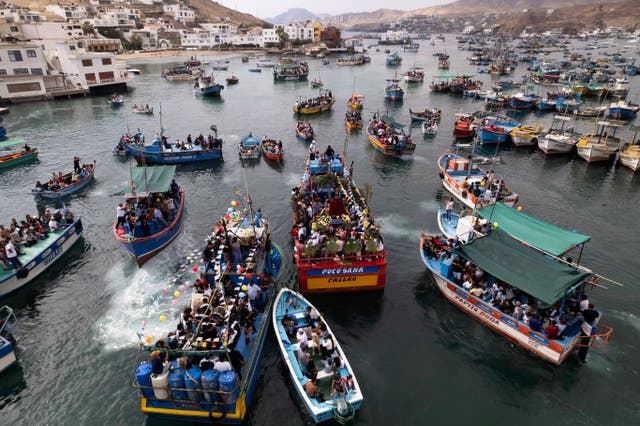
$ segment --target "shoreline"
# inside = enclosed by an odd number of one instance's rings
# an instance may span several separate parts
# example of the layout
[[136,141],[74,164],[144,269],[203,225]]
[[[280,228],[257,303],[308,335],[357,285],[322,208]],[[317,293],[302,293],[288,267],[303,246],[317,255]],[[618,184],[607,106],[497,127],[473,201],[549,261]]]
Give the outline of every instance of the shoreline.
[[238,54],[248,55],[263,54],[267,52],[260,49],[254,49],[240,50],[236,49],[230,50],[199,50],[168,50],[131,52],[116,54],[116,60],[144,59],[151,58],[176,57],[188,57],[192,56],[196,57],[213,56],[220,56]]

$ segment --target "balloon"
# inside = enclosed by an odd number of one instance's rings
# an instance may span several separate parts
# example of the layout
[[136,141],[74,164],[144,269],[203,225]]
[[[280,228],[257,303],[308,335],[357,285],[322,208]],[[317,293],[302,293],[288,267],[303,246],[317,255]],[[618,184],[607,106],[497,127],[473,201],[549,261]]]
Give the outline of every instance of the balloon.
[[498,222],[494,222],[493,225],[494,229],[497,229],[499,226]]
[[195,266],[191,269],[195,272],[199,271],[198,270],[198,267],[196,266]]
[[229,214],[225,214],[224,216],[225,220],[230,220],[230,216]]
[[176,298],[180,297],[181,294],[179,290],[178,292],[177,289],[173,294]]
[[165,319],[167,319],[165,315],[160,315],[159,319],[163,322],[167,320]]
[[246,276],[247,279],[251,279],[252,277],[252,273],[247,273]]
[[185,285],[181,285],[179,288],[180,291],[182,291],[186,290],[186,286]]
[[162,294],[167,294],[168,292],[168,290],[166,289],[162,289]]
[[244,285],[240,288],[244,291],[247,291],[248,289],[249,288],[245,285]]
[[231,206],[235,207],[238,206],[239,203],[237,201],[233,200],[232,202],[231,200]]
[[517,211],[522,212],[523,208],[522,206],[518,206],[517,209]]
[[177,300],[173,300],[172,302],[172,306],[176,306],[178,302]]
[[146,343],[150,344],[153,340],[153,337],[151,336],[147,336],[145,340],[146,342]]

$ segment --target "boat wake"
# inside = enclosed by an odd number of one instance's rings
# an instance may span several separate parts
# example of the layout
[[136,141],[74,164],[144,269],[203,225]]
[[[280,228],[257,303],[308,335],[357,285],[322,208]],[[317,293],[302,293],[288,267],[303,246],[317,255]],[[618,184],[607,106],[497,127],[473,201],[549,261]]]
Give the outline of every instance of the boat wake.
[[189,303],[193,280],[197,278],[197,270],[201,265],[197,251],[190,255],[180,267],[179,271],[173,274],[167,273],[166,269],[156,270],[136,269],[132,275],[126,275],[121,263],[115,264],[106,275],[107,289],[111,296],[109,307],[105,313],[94,325],[96,336],[106,350],[114,350],[133,345],[152,342],[162,336],[166,335],[167,329],[173,326],[182,308]]
[[412,239],[417,239],[419,234],[419,229],[412,229],[408,220],[402,216],[394,214],[390,215],[377,217],[377,222],[381,223],[385,236],[391,235],[395,237],[406,237]]

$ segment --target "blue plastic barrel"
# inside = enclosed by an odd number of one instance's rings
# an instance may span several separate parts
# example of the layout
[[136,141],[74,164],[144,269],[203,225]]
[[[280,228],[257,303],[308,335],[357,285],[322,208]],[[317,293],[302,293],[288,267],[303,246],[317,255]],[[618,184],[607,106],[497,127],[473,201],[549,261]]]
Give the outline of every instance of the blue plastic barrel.
[[171,393],[171,397],[176,400],[187,400],[187,392],[180,390],[174,390],[177,389],[185,389],[185,372],[183,368],[177,366],[174,360],[172,364],[171,369],[169,373],[169,386]]
[[142,395],[147,398],[153,398],[154,396],[152,387],[151,376],[152,368],[151,364],[145,362],[141,362],[135,371],[136,383],[140,386],[144,386],[148,388],[139,389]]
[[225,404],[233,404],[237,400],[239,393],[239,387],[236,386],[237,381],[237,377],[235,371],[226,371],[221,373],[218,380],[219,380],[220,391],[227,392],[232,392],[225,396]]
[[200,399],[200,395],[201,393],[197,391],[201,389],[200,379],[202,374],[201,368],[194,366],[185,372],[185,384],[187,389],[192,389],[196,391],[188,391],[188,397],[191,401],[198,402]]
[[[210,369],[202,372],[201,378],[201,386],[204,391],[204,400],[208,402],[217,402],[217,394],[214,392],[218,390],[218,384],[219,374],[217,371]],[[210,391],[212,392],[205,392]]]

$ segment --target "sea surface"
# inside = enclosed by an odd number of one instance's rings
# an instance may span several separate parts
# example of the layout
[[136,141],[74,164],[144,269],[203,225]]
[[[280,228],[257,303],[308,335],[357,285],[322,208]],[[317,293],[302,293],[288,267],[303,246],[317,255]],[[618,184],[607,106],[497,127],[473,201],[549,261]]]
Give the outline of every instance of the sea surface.
[[[158,337],[174,323],[178,310],[189,300],[185,293],[174,307],[161,290],[176,290],[173,281],[193,253],[198,256],[207,232],[237,196],[248,192],[271,222],[274,240],[290,253],[289,234],[291,223],[290,192],[302,175],[307,144],[295,139],[292,105],[299,96],[310,97],[317,93],[307,82],[274,83],[270,70],[252,74],[237,54],[229,54],[230,70],[214,72],[221,84],[232,71],[241,79],[238,85],[225,87],[219,100],[195,97],[190,82],[170,82],[160,78],[162,69],[180,64],[180,59],[162,58],[127,61],[144,72],[132,81],[125,108],[111,109],[103,96],[11,106],[5,124],[11,137],[23,137],[40,150],[39,162],[2,172],[0,180],[0,223],[36,211],[30,189],[36,180],[46,180],[54,172],[71,170],[73,156],[98,163],[93,185],[67,202],[85,225],[84,239],[41,278],[1,301],[16,310],[19,363],[0,377],[0,425],[96,425],[175,424],[144,417],[132,386],[134,367],[147,356],[139,351],[139,335]],[[527,213],[591,236],[581,261],[595,271],[625,285],[595,291],[592,298],[605,323],[615,328],[611,342],[602,349],[592,349],[584,366],[573,357],[556,367],[529,354],[458,310],[440,295],[418,254],[419,230],[437,232],[436,213],[448,198],[439,181],[436,158],[452,144],[453,113],[481,109],[483,102],[429,92],[430,76],[439,74],[435,52],[447,51],[451,56],[453,73],[474,73],[477,67],[468,65],[453,36],[433,47],[424,40],[419,54],[401,53],[405,62],[395,70],[384,66],[385,52],[371,50],[372,62],[360,67],[340,67],[311,60],[310,80],[318,76],[338,99],[332,111],[308,118],[316,131],[319,150],[330,144],[337,150],[346,150],[347,163],[354,162],[355,181],[361,186],[372,186],[371,210],[382,224],[389,265],[385,292],[374,294],[344,294],[309,297],[328,320],[355,371],[366,399],[354,422],[361,425],[627,425],[640,424],[640,291],[638,287],[640,252],[640,174],[612,163],[588,164],[576,156],[545,157],[538,149],[501,149],[495,169],[520,196],[520,204]],[[200,166],[178,166],[176,179],[186,190],[187,217],[180,238],[140,269],[112,237],[112,226],[119,197],[112,195],[127,185],[131,163],[112,156],[111,150],[123,133],[141,128],[151,138],[162,126],[172,139],[205,132],[215,123],[224,142],[224,161]],[[364,121],[376,112],[393,115],[398,121],[409,124],[408,109],[441,108],[444,115],[436,138],[424,139],[418,127],[412,129],[417,146],[414,156],[385,159],[371,148],[363,132],[347,136],[343,125],[347,99],[353,92],[365,95]],[[295,425],[312,423],[294,389],[270,332],[259,382],[247,423],[258,425]],[[286,153],[282,166],[262,160],[243,169],[237,157],[237,142],[248,133],[282,139]],[[404,102],[387,104],[382,97],[386,80],[414,65],[426,68],[426,83],[407,87]],[[135,103],[153,105],[155,116],[135,115],[129,109]],[[522,121],[550,123],[552,115],[522,114]],[[640,76],[632,78],[631,100],[638,101]],[[508,78],[518,79],[526,72],[524,63]],[[486,88],[490,88],[490,76],[482,75]],[[638,55],[634,46],[624,56]],[[220,57],[203,58],[213,63]]]

